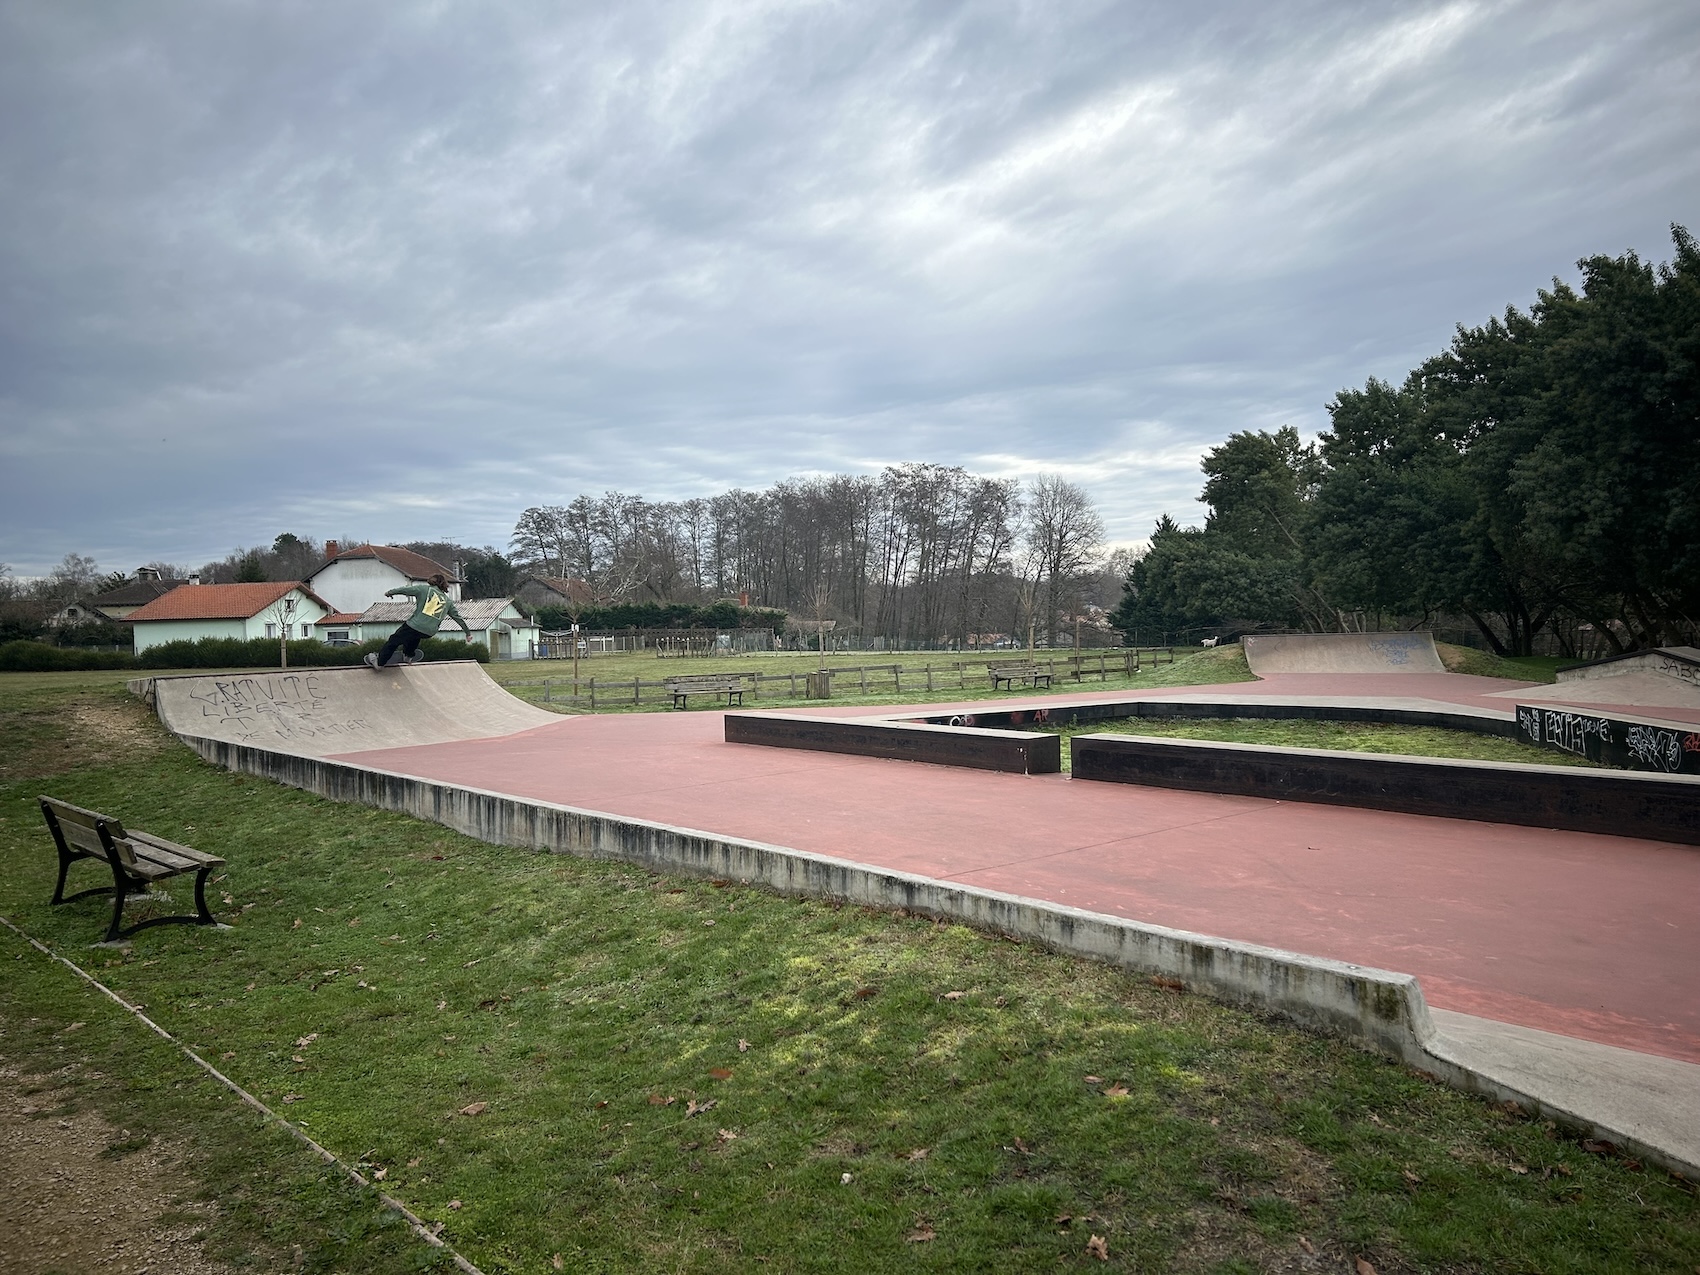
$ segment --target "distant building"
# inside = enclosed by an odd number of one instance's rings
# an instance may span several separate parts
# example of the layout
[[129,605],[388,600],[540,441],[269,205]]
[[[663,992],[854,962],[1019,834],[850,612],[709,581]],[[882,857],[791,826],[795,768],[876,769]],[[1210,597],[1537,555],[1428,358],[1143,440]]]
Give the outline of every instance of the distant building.
[[[457,606],[472,631],[466,640],[487,646],[492,659],[531,659],[541,634],[537,625],[510,597],[457,602]],[[386,638],[414,613],[412,601],[387,601],[374,604],[347,626],[346,636],[357,642]],[[327,640],[335,640],[349,616],[336,614],[320,624]],[[461,631],[450,619],[438,631],[437,638],[456,640],[463,638]]]
[[207,637],[252,638],[312,638],[318,636],[313,629],[332,610],[315,592],[297,581],[206,585],[182,584],[132,612],[128,618],[133,627],[133,648],[138,654],[150,647],[177,639],[196,640]]
[[127,621],[135,612],[155,599],[188,582],[181,580],[162,577],[157,569],[144,567],[137,570],[136,578],[117,588],[100,594],[89,600],[89,606],[99,618],[115,621]]
[[358,615],[374,604],[384,601],[387,590],[409,584],[427,582],[432,574],[441,573],[449,580],[448,595],[458,604],[461,598],[461,581],[450,568],[415,552],[396,546],[363,545],[341,551],[333,540],[327,543],[327,561],[305,579],[304,584],[327,602],[331,612],[341,615]]

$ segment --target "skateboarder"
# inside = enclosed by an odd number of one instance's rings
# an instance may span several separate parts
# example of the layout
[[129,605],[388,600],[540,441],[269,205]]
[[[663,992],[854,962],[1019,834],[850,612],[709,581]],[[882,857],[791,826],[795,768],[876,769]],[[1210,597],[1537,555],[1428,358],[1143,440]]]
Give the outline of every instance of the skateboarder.
[[375,670],[387,666],[398,650],[402,651],[407,663],[416,663],[424,658],[418,647],[423,639],[435,635],[441,626],[445,613],[457,623],[470,638],[470,629],[446,593],[448,582],[443,573],[434,573],[426,584],[411,584],[388,590],[385,596],[405,596],[414,600],[414,614],[391,635],[380,652],[366,655],[364,662]]

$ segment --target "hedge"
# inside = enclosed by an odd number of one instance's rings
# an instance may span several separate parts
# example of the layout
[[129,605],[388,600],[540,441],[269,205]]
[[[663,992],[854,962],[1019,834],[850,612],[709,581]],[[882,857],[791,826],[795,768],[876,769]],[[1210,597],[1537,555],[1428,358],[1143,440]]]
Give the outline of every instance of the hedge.
[[[139,656],[126,652],[54,647],[35,641],[14,641],[0,644],[0,671],[73,671],[115,669],[274,668],[279,666],[279,642],[275,639],[258,638],[247,640],[208,637],[197,641],[179,640],[150,647]],[[366,653],[377,651],[383,643],[375,641],[356,646],[334,646],[311,639],[288,642],[288,659],[290,667],[345,666],[361,663]],[[487,663],[490,655],[484,645],[434,637],[423,642],[420,647],[429,661],[472,659]]]
[[[648,602],[583,608],[577,619],[582,631],[608,631],[622,629],[770,629],[777,634],[784,630],[788,618],[783,610],[768,608],[746,608],[729,601],[722,600],[708,605]],[[563,607],[543,606],[536,609],[534,618],[545,630],[565,629],[574,621]]]

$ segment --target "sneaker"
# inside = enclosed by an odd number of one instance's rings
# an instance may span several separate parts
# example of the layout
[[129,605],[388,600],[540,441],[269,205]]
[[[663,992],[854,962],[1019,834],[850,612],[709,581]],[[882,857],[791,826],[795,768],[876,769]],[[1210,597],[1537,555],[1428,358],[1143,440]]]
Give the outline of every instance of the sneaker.
[[421,663],[425,660],[425,654],[421,651],[417,651],[408,657],[406,662],[410,665]]
[[377,654],[374,652],[369,652],[363,658],[363,662],[369,667],[375,671],[379,668]]

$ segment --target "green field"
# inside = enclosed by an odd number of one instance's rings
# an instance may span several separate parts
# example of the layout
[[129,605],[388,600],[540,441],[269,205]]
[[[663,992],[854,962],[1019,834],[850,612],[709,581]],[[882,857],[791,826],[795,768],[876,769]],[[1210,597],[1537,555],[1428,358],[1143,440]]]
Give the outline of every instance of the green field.
[[[599,1271],[1164,1270],[1222,1272],[1351,1268],[1360,1256],[1380,1271],[1688,1271],[1700,1264],[1700,1206],[1692,1186],[1610,1154],[1590,1154],[1574,1134],[1452,1091],[1359,1050],[1086,962],[920,918],[787,899],[733,884],[660,877],[625,866],[501,850],[401,816],[331,802],[206,766],[170,738],[106,675],[0,676],[0,913],[97,975],[351,1163],[361,1163],[486,1272]],[[71,974],[0,929],[0,1061],[27,1074],[30,1092],[58,1094],[33,1120],[91,1108],[122,1131],[107,1152],[119,1161],[143,1145],[179,1147],[216,1214],[207,1222],[206,1250],[248,1269],[390,1273],[444,1267],[366,1192],[348,1186]],[[40,791],[100,809],[230,860],[213,895],[230,931],[145,930],[124,953],[89,947],[105,925],[100,899],[49,909],[53,853],[33,800]],[[1087,1254],[1092,1236],[1105,1241],[1108,1264]]]

